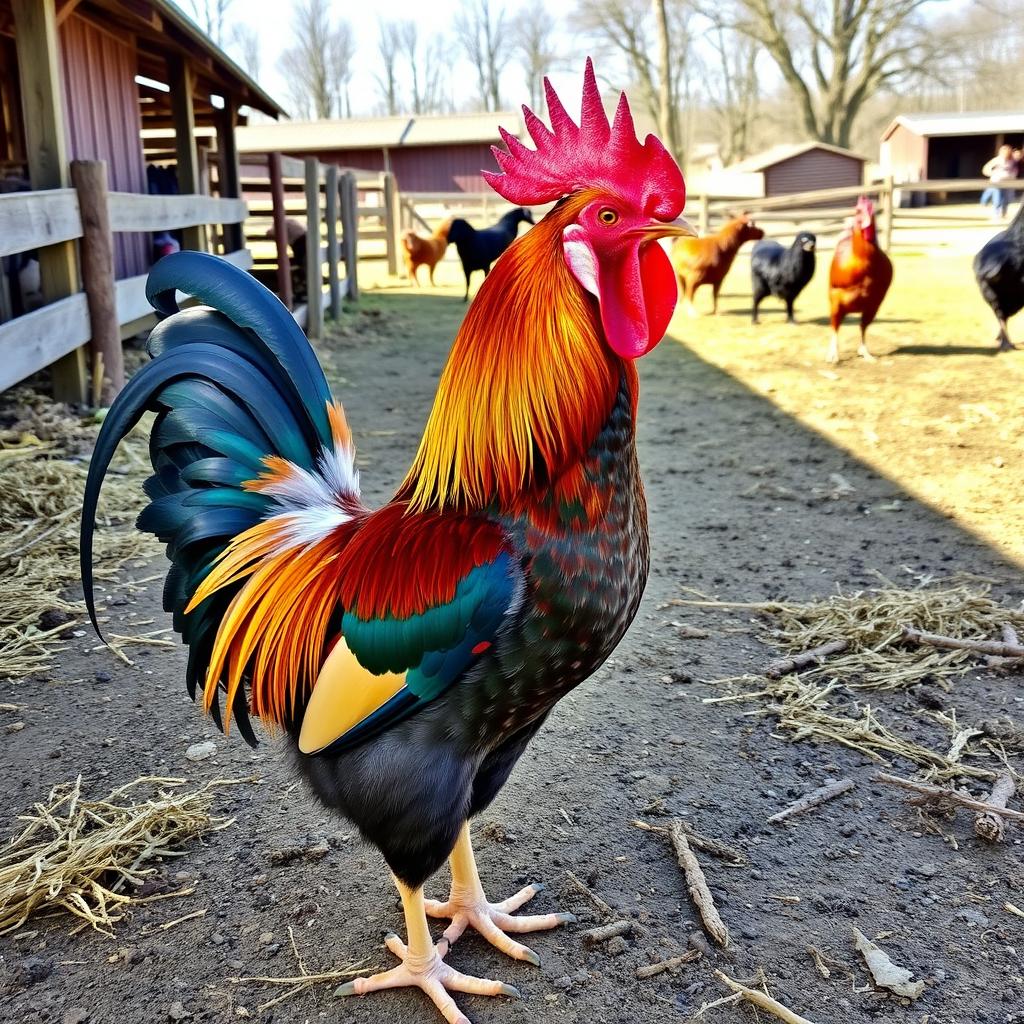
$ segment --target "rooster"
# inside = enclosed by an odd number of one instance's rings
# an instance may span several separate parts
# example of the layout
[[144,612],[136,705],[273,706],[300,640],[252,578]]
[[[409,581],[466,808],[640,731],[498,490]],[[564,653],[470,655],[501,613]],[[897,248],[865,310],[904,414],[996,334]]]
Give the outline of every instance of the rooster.
[[873,203],[863,195],[858,201],[852,220],[838,241],[830,268],[829,289],[831,340],[827,358],[828,363],[839,363],[838,333],[845,316],[850,313],[861,313],[859,356],[871,362],[874,358],[866,346],[866,331],[873,321],[893,279],[893,267],[889,258],[877,243]]
[[434,285],[434,271],[438,262],[444,257],[449,243],[449,233],[453,220],[448,217],[434,232],[430,237],[424,238],[411,231],[405,232],[402,239],[405,260],[408,276],[418,285],[418,268],[424,264],[428,267],[430,284]]
[[1006,229],[990,239],[976,255],[973,265],[976,280],[983,297],[992,309],[997,319],[999,329],[996,340],[999,351],[1011,351],[1017,347],[1010,340],[1007,321],[1024,307],[1024,203]]
[[[638,384],[635,362],[662,339],[677,301],[672,267],[657,240],[693,232],[679,217],[686,193],[679,166],[655,137],[638,142],[624,95],[610,124],[588,59],[578,126],[546,82],[550,129],[527,108],[524,116],[535,150],[502,129],[507,150],[494,149],[501,171],[485,174],[493,190],[516,205],[556,204],[539,225],[514,243],[492,269],[455,338],[417,454],[393,500],[373,511],[361,502],[350,430],[308,343],[278,299],[249,277],[213,256],[187,251],[165,258],[150,273],[146,294],[165,318],[149,337],[152,360],[132,378],[104,418],[86,483],[81,550],[84,591],[94,626],[91,549],[98,494],[117,444],[148,409],[153,412],[149,503],[137,524],[166,543],[170,562],[163,602],[189,651],[185,682],[226,731],[231,719],[252,743],[251,715],[285,734],[296,750],[295,763],[317,798],[349,819],[383,853],[402,899],[408,939],[386,938],[398,966],[343,986],[342,995],[414,985],[425,992],[451,1024],[468,1024],[449,992],[516,995],[509,985],[460,973],[445,961],[451,946],[469,926],[513,958],[538,963],[536,953],[511,936],[570,922],[571,914],[514,915],[539,889],[531,885],[504,901],[489,902],[476,867],[468,822],[491,803],[556,702],[595,671],[615,649],[637,611],[649,567],[646,509],[634,445]],[[424,900],[423,885],[449,858],[453,885],[445,902]],[[435,945],[428,916],[452,921]],[[177,311],[176,289],[206,305]]]
[[703,238],[680,238],[672,245],[672,262],[685,298],[688,315],[696,316],[695,295],[698,288],[706,284],[711,286],[713,297],[713,314],[717,315],[719,293],[724,279],[728,273],[741,246],[748,241],[758,241],[764,237],[764,233],[746,213],[730,220],[716,233]]

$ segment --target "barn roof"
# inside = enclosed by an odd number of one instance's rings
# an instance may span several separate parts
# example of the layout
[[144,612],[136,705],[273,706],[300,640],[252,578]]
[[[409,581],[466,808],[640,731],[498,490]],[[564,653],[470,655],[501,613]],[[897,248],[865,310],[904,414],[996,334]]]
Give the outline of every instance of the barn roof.
[[1001,132],[1024,132],[1024,111],[1005,111],[1000,112],[969,112],[902,114],[896,117],[883,133],[882,140],[887,140],[900,125],[915,134],[923,137],[997,134]]
[[848,149],[815,141],[808,141],[803,143],[780,144],[728,166],[724,171],[739,173],[756,173],[813,150],[819,150],[839,154],[865,163],[866,157]]
[[500,124],[517,137],[523,133],[522,115],[515,112],[483,113],[447,115],[406,115],[387,117],[297,121],[252,125],[238,130],[238,144],[240,152],[319,152],[337,150],[370,149],[500,142],[498,128]]

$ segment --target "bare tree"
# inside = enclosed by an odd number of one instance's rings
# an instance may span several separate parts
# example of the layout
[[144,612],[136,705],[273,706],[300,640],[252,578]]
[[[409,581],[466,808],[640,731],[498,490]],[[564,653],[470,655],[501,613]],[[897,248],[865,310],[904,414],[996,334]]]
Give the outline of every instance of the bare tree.
[[713,56],[705,81],[705,90],[717,123],[720,157],[726,165],[750,155],[753,142],[753,126],[758,113],[760,94],[757,65],[760,46],[756,41],[737,32],[726,25],[717,11],[708,14],[711,23],[704,37]]
[[692,34],[689,22],[693,12],[686,0],[580,0],[576,15],[580,26],[606,58],[616,57],[623,61],[642,102],[650,116],[657,122],[664,142],[678,159],[682,159],[685,148],[682,104],[689,94],[690,84]]
[[293,26],[294,43],[280,57],[279,66],[286,78],[294,110],[299,116],[321,118],[340,116],[350,112],[348,93],[355,39],[348,21],[331,22],[330,0],[300,0],[296,5]]
[[225,19],[228,9],[235,0],[189,0],[196,22],[216,45],[221,46],[224,40]]
[[399,53],[402,47],[401,30],[401,23],[397,21],[378,20],[378,51],[381,61],[381,70],[375,76],[383,101],[386,113],[392,116],[399,114],[397,65]]
[[940,37],[930,29],[922,9],[945,0],[739,0],[735,5],[735,27],[760,44],[775,62],[798,105],[804,130],[813,139],[841,146],[849,146],[858,115],[869,98],[880,91],[906,85],[938,68],[943,45]]
[[510,52],[507,18],[503,7],[493,10],[491,0],[462,0],[462,7],[456,16],[454,26],[456,37],[468,60],[476,68],[480,100],[485,109],[495,111],[501,107],[500,86],[500,76],[509,60]]
[[526,81],[531,108],[538,113],[543,113],[545,100],[542,80],[550,74],[558,62],[554,38],[559,23],[541,0],[533,0],[530,6],[523,8],[515,18],[512,27],[513,49],[521,64]]
[[241,67],[254,79],[259,77],[261,66],[261,49],[258,35],[251,26],[244,24],[236,24],[232,29],[229,36],[228,47]]

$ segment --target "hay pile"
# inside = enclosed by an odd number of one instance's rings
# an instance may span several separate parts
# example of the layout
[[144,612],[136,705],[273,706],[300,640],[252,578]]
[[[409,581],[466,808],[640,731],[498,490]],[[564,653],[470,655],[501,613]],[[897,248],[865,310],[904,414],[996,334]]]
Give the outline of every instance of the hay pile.
[[[863,695],[906,689],[925,682],[949,689],[951,681],[978,665],[978,653],[966,650],[947,650],[905,642],[905,626],[966,641],[998,638],[1005,625],[1024,630],[1024,610],[1004,607],[990,597],[989,583],[963,576],[906,589],[886,580],[871,590],[809,602],[719,602],[707,598],[675,600],[670,603],[712,609],[753,611],[771,621],[771,628],[758,638],[792,656],[842,643],[842,649],[777,676],[766,666],[764,671],[714,682],[745,685],[744,692],[708,701],[758,701],[765,705],[755,714],[771,714],[793,742],[806,739],[839,743],[883,764],[897,756],[914,764],[926,778],[941,781],[962,777],[994,780],[999,770],[1017,771],[1007,764],[1006,749],[1000,738],[981,729],[955,731],[948,750],[935,750],[910,739],[887,722]],[[940,714],[935,720],[945,726],[946,720]]]
[[[12,405],[5,407],[0,437],[0,679],[12,679],[48,669],[55,653],[62,649],[60,635],[86,620],[84,602],[65,599],[63,593],[79,581],[78,539],[82,493],[98,424],[69,414],[66,407],[49,403],[29,391],[14,393]],[[140,485],[148,471],[143,437],[136,433],[122,448],[103,491],[102,512],[95,539],[97,580],[110,582],[128,565],[140,565],[158,550],[156,544],[130,527],[145,501]]]
[[[55,787],[47,799],[19,818],[27,825],[0,853],[0,935],[18,930],[32,916],[68,911],[96,930],[112,936],[114,924],[123,918],[130,905],[158,897],[135,897],[124,890],[139,886],[158,871],[155,861],[184,854],[183,844],[202,835],[228,827],[234,820],[210,816],[214,788],[234,783],[218,780],[190,792],[174,791],[186,783],[183,779],[143,777],[116,789],[101,801],[83,799],[80,776],[74,785]],[[143,786],[155,792],[148,799],[136,800],[133,790]]]

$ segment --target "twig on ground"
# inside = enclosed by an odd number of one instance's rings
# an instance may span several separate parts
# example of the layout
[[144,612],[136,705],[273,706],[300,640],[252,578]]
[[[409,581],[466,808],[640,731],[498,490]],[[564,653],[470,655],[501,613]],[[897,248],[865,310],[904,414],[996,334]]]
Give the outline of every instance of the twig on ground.
[[616,918],[616,912],[599,896],[595,893],[571,870],[567,870],[566,874],[569,879],[588,899],[606,918]]
[[786,808],[772,815],[767,819],[768,823],[775,824],[813,808],[837,797],[853,788],[856,784],[852,778],[845,778],[831,782],[810,792]]
[[1007,912],[1017,917],[1024,918],[1024,910],[1022,910],[1015,905],[1009,902],[1004,902],[1003,909]]
[[625,935],[631,931],[632,922],[628,920],[620,920],[591,929],[582,933],[580,937],[585,945],[592,946],[605,942],[617,936]]
[[965,794],[947,788],[905,779],[880,772],[872,777],[873,781],[894,785],[916,792],[929,801],[945,801],[963,806],[981,812],[988,812],[1007,819],[1024,821],[1024,813],[975,799]]
[[699,949],[691,949],[685,953],[654,964],[640,966],[636,970],[636,978],[641,979],[646,979],[674,969],[685,964],[698,960],[702,955]]
[[692,900],[707,931],[719,946],[727,948],[729,944],[729,932],[718,912],[700,864],[690,848],[685,831],[679,822],[675,820],[671,827],[670,836]]
[[778,659],[770,663],[765,670],[765,674],[768,678],[777,679],[806,667],[819,665],[830,655],[840,653],[848,649],[850,645],[849,639],[837,639],[798,654],[786,658]]
[[903,636],[907,640],[914,643],[946,649],[963,650],[1006,658],[1024,658],[1024,645],[1007,643],[1003,641],[962,639],[927,632],[910,627],[904,627]]
[[[734,866],[743,866],[750,862],[745,854],[728,845],[720,840],[710,837],[700,832],[685,819],[678,819],[679,826],[684,830],[691,845],[714,856],[727,860]],[[670,828],[652,825],[638,819],[631,822],[634,826],[643,830],[667,836],[671,835]]]
[[718,969],[713,972],[718,979],[735,993],[760,1008],[771,1014],[786,1024],[813,1024],[810,1020],[794,1012],[761,990],[750,988],[734,980]]
[[157,925],[144,927],[140,932],[141,935],[146,935],[161,931],[169,930],[179,925],[188,921],[203,917],[207,914],[207,908],[203,908],[172,920]]
[[[975,819],[974,828],[976,834],[981,838],[991,842],[998,842],[1004,838],[1005,830],[1005,824],[1002,818],[992,810],[978,811]],[[1002,772],[996,780],[986,802],[992,808],[1000,808],[1005,811],[1008,801],[1015,795],[1016,787],[1013,777],[1007,772]]]

